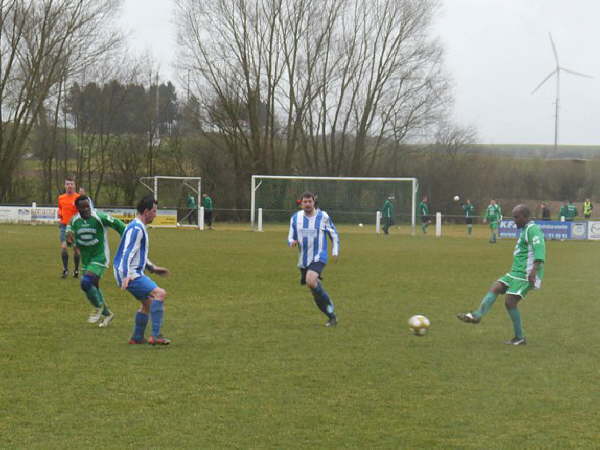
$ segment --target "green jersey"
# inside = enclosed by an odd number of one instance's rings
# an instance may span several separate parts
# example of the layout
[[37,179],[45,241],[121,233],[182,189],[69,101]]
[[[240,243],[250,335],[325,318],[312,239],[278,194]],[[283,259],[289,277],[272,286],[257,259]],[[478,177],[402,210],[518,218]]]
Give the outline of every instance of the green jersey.
[[205,196],[203,200],[203,205],[204,209],[209,211],[213,209],[213,203],[212,199],[208,196]]
[[383,217],[385,217],[389,218],[393,217],[393,207],[392,202],[388,199],[386,199],[383,206],[382,213]]
[[496,204],[497,205],[491,205],[491,204],[487,207],[486,216],[486,220],[491,223],[498,222],[503,219],[502,218],[502,213],[500,205]]
[[428,203],[421,201],[418,207],[420,212],[420,214],[423,218],[424,217],[429,215],[429,208]]
[[91,270],[94,266],[104,269],[108,267],[108,262],[110,259],[110,253],[107,236],[107,231],[106,226],[112,228],[122,235],[126,227],[123,222],[110,216],[102,212],[92,210],[92,215],[87,219],[83,219],[78,213],[73,217],[67,227],[67,233],[73,233],[75,244],[80,250],[84,270]]
[[192,195],[191,195],[187,197],[187,201],[186,201],[188,210],[189,209],[196,209],[196,200],[194,196]]
[[475,208],[473,204],[463,204],[462,207],[464,211],[465,217],[472,217],[474,214]]
[[576,206],[573,204],[569,204],[567,207],[567,213],[566,220],[572,221],[578,214],[578,212]]
[[[538,260],[544,262],[545,260],[545,242],[543,232],[539,226],[533,222],[529,222],[521,231],[515,247],[513,264],[509,275],[514,278],[526,280],[529,273],[533,267],[534,261]],[[536,276],[536,287],[540,287],[544,272],[544,268],[542,264],[538,270]]]

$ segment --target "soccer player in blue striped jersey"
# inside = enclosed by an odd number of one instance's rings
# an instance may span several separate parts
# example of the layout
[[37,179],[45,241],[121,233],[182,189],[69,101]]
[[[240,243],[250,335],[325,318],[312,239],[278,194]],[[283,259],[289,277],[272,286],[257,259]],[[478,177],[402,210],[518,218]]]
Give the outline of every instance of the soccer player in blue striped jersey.
[[[130,222],[123,233],[113,264],[114,273],[117,283],[121,288],[130,292],[135,298],[141,302],[141,308],[136,312],[133,335],[129,341],[130,344],[142,344],[146,342],[152,345],[168,345],[171,341],[160,334],[163,319],[166,291],[158,286],[152,279],[145,275],[145,270],[160,275],[168,275],[169,271],[165,268],[153,265],[148,258],[149,242],[146,226],[152,222],[157,212],[157,201],[149,194],[141,200],[137,206],[138,216]],[[145,329],[149,319],[151,313],[152,325],[152,333],[147,342],[144,337]]]
[[332,243],[332,256],[336,261],[339,253],[339,236],[333,222],[327,213],[315,207],[315,195],[306,191],[301,198],[301,210],[297,212],[291,217],[287,244],[291,247],[298,247],[300,251],[298,265],[301,272],[301,284],[308,286],[312,293],[317,307],[329,318],[325,326],[332,327],[338,325],[333,303],[321,283],[321,275],[328,260],[328,236]]

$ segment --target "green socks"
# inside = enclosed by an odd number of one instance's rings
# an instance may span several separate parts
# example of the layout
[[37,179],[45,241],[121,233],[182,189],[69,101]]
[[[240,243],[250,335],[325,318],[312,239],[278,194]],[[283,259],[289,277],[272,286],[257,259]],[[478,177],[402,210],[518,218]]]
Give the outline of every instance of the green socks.
[[497,295],[492,292],[488,292],[482,300],[479,309],[472,313],[474,317],[480,319],[490,310],[496,299]]
[[427,225],[426,223],[422,225],[422,230],[425,235],[427,232],[428,223]]
[[521,339],[524,337],[521,322],[521,318],[520,311],[516,308],[507,308],[507,311],[513,323],[514,332],[516,338]]
[[100,290],[93,285],[86,293],[86,295],[91,304],[96,308],[102,308],[102,314],[105,316],[110,315],[110,311],[107,307],[102,294]]
[[472,229],[473,229],[472,225],[468,225],[467,227],[468,231],[468,235],[471,235],[472,233]]

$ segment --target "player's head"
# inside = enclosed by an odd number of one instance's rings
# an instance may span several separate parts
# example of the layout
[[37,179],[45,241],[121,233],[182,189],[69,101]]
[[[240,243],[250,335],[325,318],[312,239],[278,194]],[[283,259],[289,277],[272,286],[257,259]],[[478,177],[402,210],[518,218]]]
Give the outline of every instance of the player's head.
[[142,221],[146,224],[150,224],[156,216],[157,210],[157,202],[153,196],[154,195],[149,194],[144,197],[138,202],[137,207],[138,215]]
[[314,210],[315,206],[315,195],[311,192],[306,192],[302,193],[301,200],[301,206],[304,211],[308,213],[310,213]]
[[205,194],[204,192],[202,195],[203,198],[206,198],[207,196],[206,192]]
[[78,192],[80,196],[86,196],[86,192],[85,188],[80,186],[79,190]]
[[65,189],[68,194],[70,194],[74,193],[75,189],[75,182],[74,178],[70,177],[66,177],[64,183]]
[[91,215],[91,207],[90,202],[88,197],[84,195],[80,195],[75,201],[75,205],[80,215],[83,219],[88,219]]
[[588,198],[587,197],[585,201],[587,202],[590,202],[590,199]]
[[522,228],[529,222],[530,214],[530,210],[525,204],[521,204],[514,207],[512,213],[513,219],[518,228]]
[[496,205],[496,201],[495,199],[491,199],[490,202],[491,205]]
[[471,203],[470,199],[467,199],[466,202],[467,204],[471,204]]
[[428,200],[428,196],[426,195],[424,196],[423,196],[422,200],[423,202],[427,202]]

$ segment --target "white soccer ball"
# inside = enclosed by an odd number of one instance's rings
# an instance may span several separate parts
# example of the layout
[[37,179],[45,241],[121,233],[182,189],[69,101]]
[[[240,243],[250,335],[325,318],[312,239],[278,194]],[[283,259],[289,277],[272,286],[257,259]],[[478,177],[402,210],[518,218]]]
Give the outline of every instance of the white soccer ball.
[[409,328],[412,333],[417,336],[424,336],[427,332],[431,324],[429,319],[423,315],[415,315],[410,318],[408,322]]
[[457,195],[455,195],[454,198],[453,198],[455,202],[459,201],[460,199],[461,198]]
[[363,227],[364,225],[361,223],[358,224],[359,227]]
[[177,227],[181,226],[179,222],[178,221],[176,225]]

